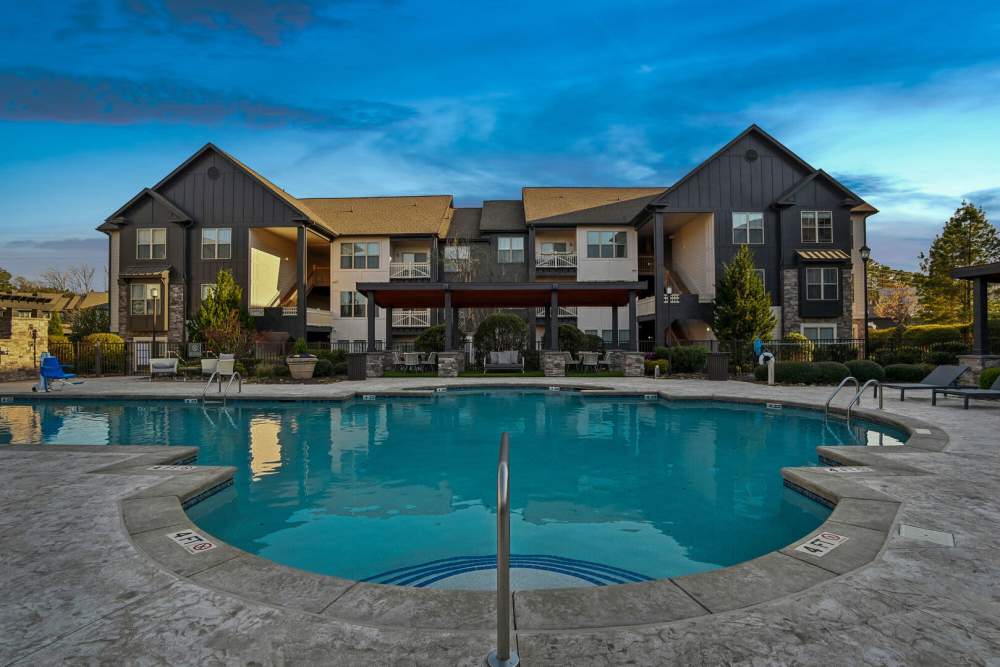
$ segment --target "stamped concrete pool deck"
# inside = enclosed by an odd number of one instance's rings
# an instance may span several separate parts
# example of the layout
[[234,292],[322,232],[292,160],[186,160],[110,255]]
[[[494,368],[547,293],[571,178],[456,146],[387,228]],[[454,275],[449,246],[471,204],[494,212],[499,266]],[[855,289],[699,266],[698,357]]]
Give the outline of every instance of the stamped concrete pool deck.
[[[817,457],[847,467],[838,472],[801,468],[774,471],[790,483],[837,506],[824,528],[850,539],[819,559],[790,547],[730,568],[672,580],[603,588],[517,592],[514,600],[515,642],[524,665],[683,664],[1000,664],[1000,405],[984,401],[966,411],[953,399],[931,408],[930,397],[910,396],[903,404],[889,391],[883,414],[913,433],[905,448],[818,447]],[[290,570],[225,546],[194,556],[163,537],[168,531],[190,527],[181,504],[227,480],[231,468],[157,468],[190,460],[197,450],[179,447],[0,446],[0,664],[391,664],[478,665],[494,643],[492,593],[428,591],[369,585]],[[436,379],[413,378],[321,385],[246,385],[244,398],[333,399],[443,385],[496,384],[564,385],[659,394],[669,400],[709,396],[822,406],[832,388],[770,387],[748,383],[616,378]],[[92,380],[49,397],[61,399],[152,396],[174,398],[200,396],[200,383],[105,378]],[[0,383],[0,396],[30,395],[30,383]]]

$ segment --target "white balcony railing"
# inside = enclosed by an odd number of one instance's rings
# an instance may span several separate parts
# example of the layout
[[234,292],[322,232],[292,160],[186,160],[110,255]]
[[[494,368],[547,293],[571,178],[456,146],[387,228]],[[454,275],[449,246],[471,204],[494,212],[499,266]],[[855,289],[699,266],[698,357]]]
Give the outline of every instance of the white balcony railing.
[[329,327],[333,327],[333,315],[331,311],[317,308],[307,308],[306,319],[307,326]]
[[430,326],[430,309],[424,309],[422,310],[393,310],[392,317],[392,326],[401,328],[412,327],[426,327]]
[[431,264],[428,262],[423,263],[407,262],[392,262],[390,265],[390,279],[401,280],[410,280],[429,279],[431,276]]
[[555,269],[575,269],[577,266],[577,253],[543,253],[536,256],[536,268]]
[[[576,318],[578,315],[578,309],[575,307],[559,307],[557,318]],[[538,307],[536,310],[536,317],[545,317],[545,307]]]
[[293,305],[294,306],[286,306],[282,307],[282,315],[286,317],[294,317],[298,315],[298,310],[297,306]]

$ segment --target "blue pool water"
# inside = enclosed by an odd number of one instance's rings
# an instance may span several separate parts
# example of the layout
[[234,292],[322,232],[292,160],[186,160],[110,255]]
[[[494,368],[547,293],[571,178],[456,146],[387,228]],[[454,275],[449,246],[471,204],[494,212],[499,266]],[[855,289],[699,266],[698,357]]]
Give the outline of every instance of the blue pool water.
[[405,585],[471,587],[495,554],[496,462],[500,431],[509,431],[511,439],[512,550],[515,567],[546,573],[562,584],[593,585],[682,575],[734,564],[786,545],[823,522],[830,510],[783,486],[780,467],[817,464],[817,444],[899,444],[900,432],[855,420],[851,428],[818,412],[729,403],[644,401],[640,398],[586,396],[571,392],[494,390],[437,394],[432,398],[391,398],[341,403],[305,402],[233,402],[227,409],[172,402],[42,402],[0,406],[0,443],[198,445],[198,463],[236,466],[235,485],[188,510],[193,520],[205,530],[238,547],[275,561],[319,573]]

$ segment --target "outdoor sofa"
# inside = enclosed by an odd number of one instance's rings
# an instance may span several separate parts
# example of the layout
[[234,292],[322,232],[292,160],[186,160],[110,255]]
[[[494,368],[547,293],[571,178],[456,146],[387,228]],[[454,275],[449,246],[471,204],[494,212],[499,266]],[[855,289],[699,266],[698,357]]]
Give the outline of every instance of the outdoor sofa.
[[955,387],[953,388],[937,388],[932,391],[932,405],[936,405],[938,395],[959,397],[964,400],[964,409],[968,409],[970,400],[1000,400],[1000,377],[999,375],[988,389]]
[[900,400],[905,401],[905,391],[945,389],[953,387],[957,381],[969,368],[963,365],[942,365],[937,367],[921,381],[917,383],[907,383],[885,382],[880,385],[882,389],[891,388],[900,390]]
[[524,373],[524,357],[517,351],[501,351],[497,352],[489,352],[484,362],[484,374],[491,370],[496,371],[519,371]]

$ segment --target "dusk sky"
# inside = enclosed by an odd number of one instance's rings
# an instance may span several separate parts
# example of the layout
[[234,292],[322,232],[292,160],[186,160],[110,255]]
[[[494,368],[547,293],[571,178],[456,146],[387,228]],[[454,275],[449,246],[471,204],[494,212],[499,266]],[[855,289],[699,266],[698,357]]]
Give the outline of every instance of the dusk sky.
[[800,3],[589,2],[545,3],[361,1],[273,2],[266,0],[99,0],[5,3],[0,35],[0,267],[32,277],[49,267],[87,262],[104,272],[107,239],[93,229],[141,188],[153,184],[207,141],[214,141],[296,196],[454,194],[461,205],[479,205],[484,198],[517,198],[522,185],[668,185],[754,121],[806,160],[836,176],[882,211],[870,220],[869,243],[876,259],[908,269],[964,197],[984,207],[994,223],[1000,221],[1000,10],[997,2],[858,3],[838,8]]

